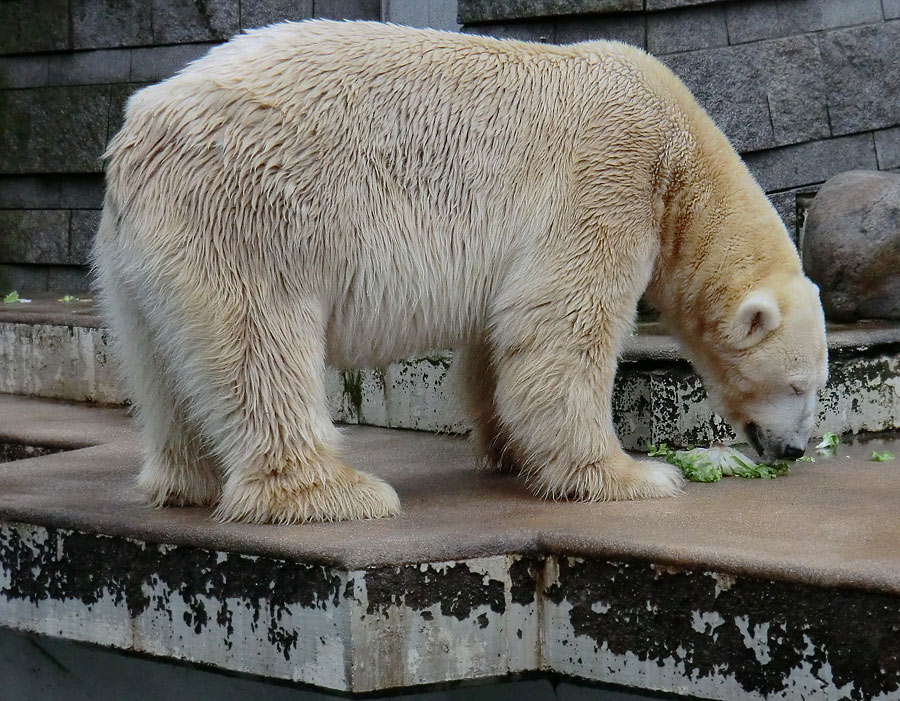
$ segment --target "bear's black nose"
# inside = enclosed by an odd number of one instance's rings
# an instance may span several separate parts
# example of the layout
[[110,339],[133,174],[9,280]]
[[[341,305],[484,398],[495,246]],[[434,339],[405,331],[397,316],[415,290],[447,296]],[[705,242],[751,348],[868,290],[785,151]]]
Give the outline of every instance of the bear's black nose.
[[793,460],[802,457],[805,451],[804,447],[786,446],[783,450],[783,455],[785,458]]

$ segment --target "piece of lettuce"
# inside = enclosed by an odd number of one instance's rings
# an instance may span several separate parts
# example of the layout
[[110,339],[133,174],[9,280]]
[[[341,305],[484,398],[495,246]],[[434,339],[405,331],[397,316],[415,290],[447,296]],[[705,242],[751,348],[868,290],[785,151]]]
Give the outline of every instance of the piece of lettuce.
[[840,444],[840,438],[834,432],[826,432],[823,436],[822,442],[815,446],[818,451],[822,453],[834,453]]
[[667,443],[662,443],[657,446],[652,444],[648,445],[648,450],[647,454],[651,457],[657,457],[659,456],[667,458],[671,451],[668,448]]
[[7,294],[3,298],[3,303],[7,304],[22,303],[30,303],[32,300],[20,297],[17,291],[14,290]]
[[894,460],[895,456],[890,452],[878,453],[873,450],[871,454],[871,460],[879,462],[884,462]]
[[771,479],[786,474],[789,469],[789,462],[783,461],[771,464],[757,463],[735,448],[723,446],[715,446],[711,448],[695,448],[690,450],[670,451],[664,443],[658,446],[649,445],[648,456],[664,456],[668,462],[678,467],[688,481],[701,482],[717,482],[724,476],[734,476],[746,479]]

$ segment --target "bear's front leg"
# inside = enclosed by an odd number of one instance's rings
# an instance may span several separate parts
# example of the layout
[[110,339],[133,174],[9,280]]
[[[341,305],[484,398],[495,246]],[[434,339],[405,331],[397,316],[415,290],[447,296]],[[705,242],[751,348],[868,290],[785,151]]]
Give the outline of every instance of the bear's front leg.
[[570,317],[568,323],[552,321],[505,345],[498,344],[496,405],[499,419],[509,436],[516,455],[524,459],[523,469],[531,486],[539,495],[554,499],[572,499],[586,501],[609,501],[673,496],[681,491],[683,479],[678,469],[664,463],[634,460],[623,451],[615,434],[612,420],[611,397],[616,365],[615,341],[601,335],[590,339],[574,332]]

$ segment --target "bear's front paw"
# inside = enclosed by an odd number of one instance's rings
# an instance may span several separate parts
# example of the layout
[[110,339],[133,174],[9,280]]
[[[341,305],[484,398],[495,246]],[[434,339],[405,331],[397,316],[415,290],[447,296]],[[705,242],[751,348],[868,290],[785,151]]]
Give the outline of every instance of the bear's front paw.
[[589,464],[577,467],[567,467],[558,463],[546,466],[532,476],[532,482],[541,496],[557,499],[571,499],[581,501],[609,501],[643,499],[675,496],[682,491],[685,480],[678,469],[666,463],[638,460],[633,459],[623,452],[618,452],[613,455]]
[[400,502],[395,490],[383,480],[341,464],[327,473],[323,480],[311,483],[304,482],[301,475],[285,470],[226,485],[221,502],[214,515],[217,520],[255,523],[284,524],[357,520],[395,516],[400,513]]

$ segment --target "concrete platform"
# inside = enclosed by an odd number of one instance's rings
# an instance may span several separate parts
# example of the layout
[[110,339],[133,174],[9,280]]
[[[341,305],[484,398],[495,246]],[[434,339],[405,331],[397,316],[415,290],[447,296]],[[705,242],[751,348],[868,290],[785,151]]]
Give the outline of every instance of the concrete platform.
[[[108,404],[125,402],[109,352],[108,336],[90,302],[61,303],[54,297],[36,297],[31,304],[0,305],[0,392]],[[710,409],[701,382],[660,323],[638,324],[637,333],[627,340],[620,364],[614,400],[614,416],[619,437],[627,448],[640,449],[653,442],[676,446],[734,440],[730,427]],[[454,433],[466,432],[470,425],[460,406],[452,352],[437,351],[422,357],[404,360],[381,369],[329,370],[326,379],[332,418],[343,423]],[[830,325],[831,381],[819,397],[817,430],[855,433],[900,428],[900,323],[866,322],[852,326]]]
[[514,477],[478,474],[463,439],[359,426],[345,429],[349,462],[388,479],[398,490],[406,513],[400,518],[369,522],[276,527],[215,524],[204,509],[146,509],[131,485],[138,461],[134,436],[122,411],[3,395],[0,399],[0,441],[83,448],[0,465],[0,626],[353,692],[536,671],[718,699],[801,698],[900,698],[900,460],[878,464],[867,459],[872,450],[900,452],[900,441],[883,438],[842,446],[835,457],[795,465],[789,476],[769,481],[729,479],[710,485],[689,485],[684,496],[668,500],[590,505],[538,501]]

